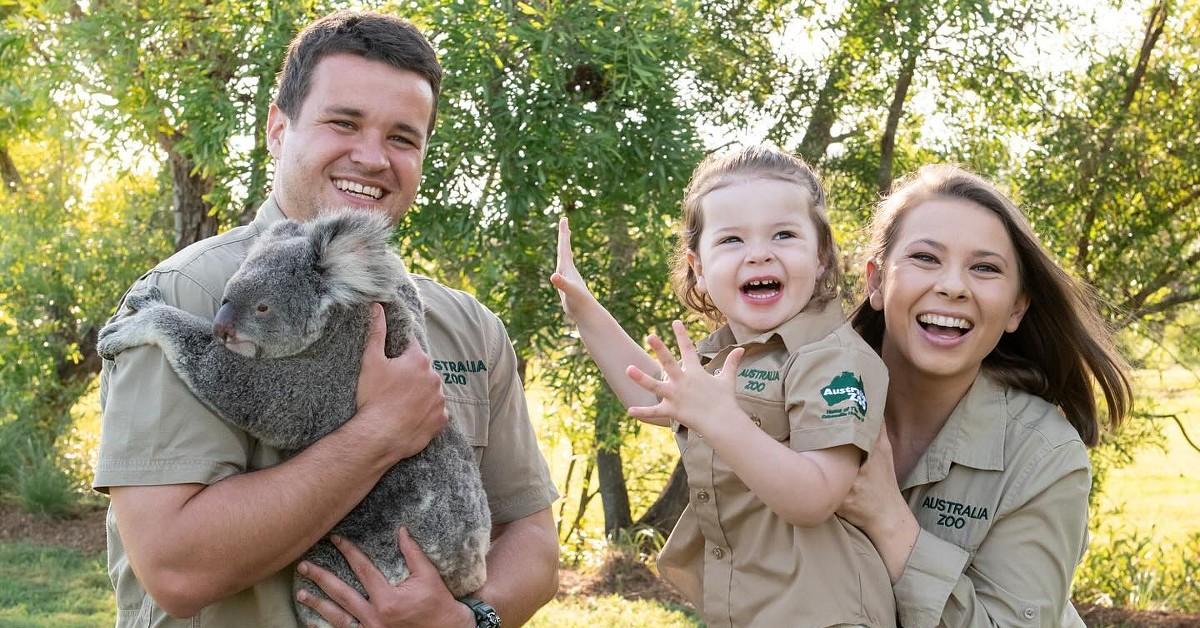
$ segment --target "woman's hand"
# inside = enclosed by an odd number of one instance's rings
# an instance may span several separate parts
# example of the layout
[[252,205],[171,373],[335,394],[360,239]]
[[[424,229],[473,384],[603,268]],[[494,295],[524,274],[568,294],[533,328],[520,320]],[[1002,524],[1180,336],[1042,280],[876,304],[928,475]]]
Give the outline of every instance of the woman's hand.
[[895,471],[892,450],[886,427],[882,426],[874,448],[860,468],[849,493],[836,514],[862,530],[876,547],[883,559],[893,583],[898,579],[902,572],[919,533],[919,526],[900,491]]
[[664,373],[664,380],[656,379],[635,366],[628,367],[627,374],[636,383],[659,398],[660,402],[653,406],[637,406],[629,408],[629,415],[644,420],[673,420],[704,435],[718,423],[729,425],[728,417],[742,412],[737,404],[735,395],[736,375],[744,350],[740,348],[731,351],[720,373],[716,375],[709,374],[700,364],[699,356],[682,322],[675,320],[672,325],[680,353],[680,361],[676,360],[662,340],[653,334],[647,339]]
[[558,291],[564,312],[570,318],[578,322],[578,316],[590,306],[598,303],[587,287],[573,260],[573,252],[571,246],[571,235],[568,223],[568,219],[564,217],[559,222],[557,246],[556,269],[550,278],[551,283]]

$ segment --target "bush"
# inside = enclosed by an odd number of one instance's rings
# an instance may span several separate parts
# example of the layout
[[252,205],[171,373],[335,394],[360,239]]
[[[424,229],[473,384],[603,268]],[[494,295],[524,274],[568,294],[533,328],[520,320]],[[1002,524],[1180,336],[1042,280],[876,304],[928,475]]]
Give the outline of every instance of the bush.
[[1162,610],[1200,612],[1200,533],[1194,533],[1182,544],[1162,544],[1155,541],[1152,533],[1124,532],[1108,529],[1109,544],[1101,546],[1092,545],[1076,573],[1073,598],[1079,603],[1147,610]]

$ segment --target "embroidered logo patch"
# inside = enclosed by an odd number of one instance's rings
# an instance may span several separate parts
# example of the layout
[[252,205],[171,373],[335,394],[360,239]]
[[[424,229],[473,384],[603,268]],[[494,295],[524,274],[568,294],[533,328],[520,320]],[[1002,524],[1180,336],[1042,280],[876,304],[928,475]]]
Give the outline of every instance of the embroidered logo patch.
[[821,419],[834,419],[852,415],[860,421],[865,420],[867,409],[867,402],[862,379],[854,373],[847,371],[843,371],[820,391],[829,408],[821,415]]

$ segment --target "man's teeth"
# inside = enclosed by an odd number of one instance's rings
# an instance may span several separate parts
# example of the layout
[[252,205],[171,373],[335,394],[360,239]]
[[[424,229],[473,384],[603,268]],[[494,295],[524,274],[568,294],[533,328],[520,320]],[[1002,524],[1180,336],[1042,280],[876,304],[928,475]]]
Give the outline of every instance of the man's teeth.
[[356,182],[345,180],[335,180],[334,184],[338,189],[370,197],[377,200],[383,196],[383,189],[373,186],[365,185]]
[[964,319],[934,314],[923,314],[918,316],[918,321],[921,323],[935,325],[942,327],[955,328],[959,328],[965,330],[970,330],[973,326],[971,322]]

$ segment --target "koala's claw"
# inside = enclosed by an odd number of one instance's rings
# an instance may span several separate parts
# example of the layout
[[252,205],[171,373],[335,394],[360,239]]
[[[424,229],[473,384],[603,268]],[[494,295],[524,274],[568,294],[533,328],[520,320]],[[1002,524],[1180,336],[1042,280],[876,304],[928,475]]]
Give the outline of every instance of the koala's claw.
[[159,288],[151,285],[137,288],[130,291],[125,300],[125,306],[134,312],[141,310],[148,306],[157,304],[164,303],[163,297]]

